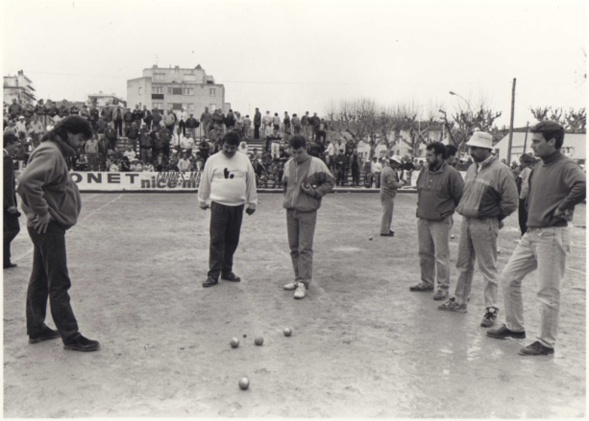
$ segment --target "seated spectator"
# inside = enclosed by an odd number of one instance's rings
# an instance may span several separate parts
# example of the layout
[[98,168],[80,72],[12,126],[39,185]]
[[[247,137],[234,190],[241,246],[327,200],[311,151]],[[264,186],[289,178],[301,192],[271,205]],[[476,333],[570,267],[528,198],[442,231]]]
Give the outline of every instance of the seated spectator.
[[127,150],[124,152],[123,156],[127,158],[129,162],[134,161],[132,160],[136,159],[137,155],[132,146],[129,146]]
[[183,154],[180,160],[178,161],[177,166],[179,171],[185,172],[190,171],[191,167],[192,167],[192,163],[189,158],[189,155],[187,151],[183,151]]

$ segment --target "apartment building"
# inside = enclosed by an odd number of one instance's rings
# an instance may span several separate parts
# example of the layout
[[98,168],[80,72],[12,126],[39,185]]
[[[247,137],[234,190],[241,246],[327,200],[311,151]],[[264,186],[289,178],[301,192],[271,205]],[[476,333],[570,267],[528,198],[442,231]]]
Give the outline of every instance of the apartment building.
[[210,111],[220,108],[226,113],[231,105],[225,102],[225,89],[223,85],[215,83],[214,77],[206,74],[205,70],[199,65],[192,69],[176,67],[162,68],[155,65],[150,68],[144,69],[142,77],[127,81],[127,99],[128,107],[133,109],[138,104],[142,109],[145,105],[149,109],[155,109],[166,110],[171,108],[175,110],[184,110],[188,113],[193,113],[198,118],[207,106]]
[[3,100],[5,104],[11,104],[13,99],[17,99],[17,101],[23,105],[35,105],[36,101],[35,94],[35,90],[33,87],[33,82],[24,74],[23,70],[19,70],[16,76],[7,75],[3,77]]

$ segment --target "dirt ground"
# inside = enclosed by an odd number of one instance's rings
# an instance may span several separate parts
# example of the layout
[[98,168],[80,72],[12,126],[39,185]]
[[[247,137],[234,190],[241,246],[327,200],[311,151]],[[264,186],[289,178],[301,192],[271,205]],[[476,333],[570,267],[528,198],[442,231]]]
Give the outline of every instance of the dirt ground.
[[[516,352],[533,339],[538,330],[539,314],[534,273],[523,281],[528,339],[503,341],[487,338],[479,324],[483,314],[482,279],[477,269],[468,314],[448,314],[439,311],[431,293],[410,293],[408,287],[419,280],[416,237],[415,194],[398,194],[395,205],[394,238],[377,236],[381,212],[378,193],[338,193],[327,196],[319,215],[315,243],[314,281],[305,300],[294,300],[291,291],[284,291],[281,285],[293,279],[280,194],[261,194],[258,213],[244,219],[240,244],[235,260],[235,271],[244,280],[240,283],[223,282],[212,288],[202,289],[208,262],[208,213],[197,208],[196,194],[83,194],[84,205],[79,224],[67,233],[72,302],[82,333],[102,343],[100,352],[84,354],[63,350],[60,340],[28,345],[24,320],[25,294],[32,261],[30,241],[24,227],[12,246],[18,268],[4,272],[4,417],[151,417],[174,416],[211,417],[392,417],[415,418],[532,418],[581,417],[586,416],[586,351],[585,228],[572,227],[573,246],[562,291],[560,331],[555,356],[523,358]],[[519,236],[516,216],[511,216],[500,234],[499,269],[505,265]],[[451,242],[453,290],[460,218],[456,218]],[[585,206],[578,207],[574,224],[585,226]],[[240,391],[237,381],[246,375],[252,383],[248,391]],[[235,350],[228,343],[235,336],[242,342]],[[255,336],[264,336],[263,347],[254,346]],[[293,329],[292,337],[283,336],[285,326]]]

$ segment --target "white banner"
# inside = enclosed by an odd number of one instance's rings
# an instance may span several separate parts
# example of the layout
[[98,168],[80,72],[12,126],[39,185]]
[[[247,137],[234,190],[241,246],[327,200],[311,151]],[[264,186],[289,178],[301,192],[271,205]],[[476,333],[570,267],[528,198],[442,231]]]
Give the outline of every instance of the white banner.
[[167,191],[182,192],[197,191],[201,173],[199,172],[74,172],[70,173],[72,179],[77,185],[81,192],[98,191],[142,191],[146,192],[151,191]]

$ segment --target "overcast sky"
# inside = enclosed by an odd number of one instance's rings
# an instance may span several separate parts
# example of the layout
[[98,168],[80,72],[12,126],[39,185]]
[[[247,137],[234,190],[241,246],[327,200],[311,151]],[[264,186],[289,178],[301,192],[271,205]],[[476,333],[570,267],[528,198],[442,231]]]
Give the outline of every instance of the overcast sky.
[[236,111],[252,114],[255,107],[274,112],[317,112],[324,115],[332,104],[338,105],[343,100],[370,98],[380,105],[415,104],[426,116],[442,107],[451,112],[468,105],[448,91],[459,93],[475,109],[483,101],[494,110],[504,112],[498,123],[509,125],[512,80],[517,77],[515,121],[517,127],[533,120],[528,108],[547,105],[578,109],[586,104],[587,8],[584,1],[496,1],[283,0],[145,1],[53,1],[3,0],[2,8],[4,34],[3,75],[14,74],[21,69],[32,79],[39,98],[85,100],[88,94],[100,91],[126,97],[126,80],[142,76],[142,70],[153,65],[192,68],[199,64],[226,88],[226,99]]

